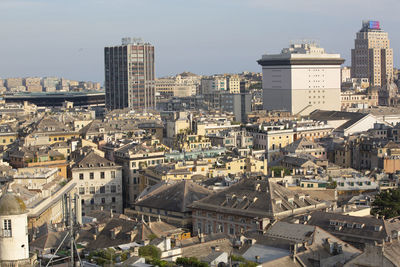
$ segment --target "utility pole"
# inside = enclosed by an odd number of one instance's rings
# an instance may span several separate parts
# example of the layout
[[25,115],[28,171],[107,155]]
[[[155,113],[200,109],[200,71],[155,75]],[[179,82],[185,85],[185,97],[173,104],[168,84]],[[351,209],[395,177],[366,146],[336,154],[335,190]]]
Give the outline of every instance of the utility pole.
[[70,247],[71,263],[71,267],[73,267],[75,266],[74,261],[74,228],[73,230],[74,222],[74,218],[72,208],[72,197],[73,196],[69,195],[69,217],[70,235]]

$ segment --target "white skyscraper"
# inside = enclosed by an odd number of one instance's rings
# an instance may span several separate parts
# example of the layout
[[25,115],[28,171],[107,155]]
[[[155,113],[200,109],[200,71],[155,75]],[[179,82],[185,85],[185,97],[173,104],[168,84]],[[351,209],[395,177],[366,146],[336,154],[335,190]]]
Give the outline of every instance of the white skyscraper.
[[344,61],[339,54],[329,54],[325,53],[324,49],[313,43],[303,43],[299,44],[293,44],[288,48],[283,49],[280,54],[270,55],[263,55],[258,62],[262,67],[263,71],[263,105],[265,110],[284,110],[289,111],[294,114],[306,115],[317,109],[326,110],[340,110],[341,65]]

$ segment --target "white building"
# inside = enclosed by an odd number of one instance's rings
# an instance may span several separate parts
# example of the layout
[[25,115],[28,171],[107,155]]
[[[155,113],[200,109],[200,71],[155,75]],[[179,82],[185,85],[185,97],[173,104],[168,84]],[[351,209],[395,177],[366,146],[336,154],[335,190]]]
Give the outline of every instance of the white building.
[[294,114],[306,115],[317,109],[330,110],[340,110],[341,65],[344,61],[339,54],[327,54],[323,49],[312,43],[304,43],[300,44],[293,44],[288,48],[283,49],[280,54],[270,55],[263,55],[258,62],[262,67],[263,71],[263,101],[264,109],[269,110],[284,110],[289,111]]
[[342,68],[341,69],[341,81],[342,83],[347,82],[350,78],[351,80],[351,68],[349,67],[344,67]]
[[77,192],[80,196],[82,203],[82,214],[83,216],[93,210],[111,210],[117,213],[122,213],[123,208],[122,195],[122,167],[98,155],[94,151],[90,151],[89,153],[75,163],[71,170],[73,180],[76,184]]
[[1,196],[0,201],[0,266],[8,267],[9,266],[30,266],[33,262],[34,258],[29,256],[28,231],[27,211],[24,202],[18,197],[10,191],[9,191]]

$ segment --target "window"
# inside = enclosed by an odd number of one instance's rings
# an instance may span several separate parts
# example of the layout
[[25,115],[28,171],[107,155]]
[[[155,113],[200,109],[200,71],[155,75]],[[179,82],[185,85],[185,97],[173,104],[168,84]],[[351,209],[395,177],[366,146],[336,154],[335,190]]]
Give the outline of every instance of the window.
[[94,199],[91,199],[90,202],[91,205],[94,205],[95,201],[94,203]]
[[112,203],[115,203],[116,202],[116,198],[114,197],[112,197]]
[[105,172],[101,172],[100,174],[100,178],[103,179],[105,178]]
[[213,225],[209,224],[207,226],[207,233],[210,234],[212,233],[212,226]]
[[235,231],[232,225],[229,230],[229,234],[234,235],[235,233]]
[[104,204],[105,202],[105,198],[101,198],[101,203]]
[[115,171],[111,171],[111,178],[114,179],[115,177]]
[[94,179],[94,173],[92,171],[90,174],[90,179]]
[[3,237],[12,237],[12,235],[11,220],[9,219],[5,219],[3,222]]
[[79,190],[79,194],[83,195],[84,193],[85,195],[85,188],[84,187],[80,187]]
[[91,195],[92,194],[95,194],[95,187],[90,187],[89,191]]
[[116,193],[116,186],[115,185],[111,185],[111,193]]
[[79,174],[79,179],[82,180],[84,179],[84,174],[82,173]]
[[100,189],[100,193],[105,193],[105,186],[101,186]]

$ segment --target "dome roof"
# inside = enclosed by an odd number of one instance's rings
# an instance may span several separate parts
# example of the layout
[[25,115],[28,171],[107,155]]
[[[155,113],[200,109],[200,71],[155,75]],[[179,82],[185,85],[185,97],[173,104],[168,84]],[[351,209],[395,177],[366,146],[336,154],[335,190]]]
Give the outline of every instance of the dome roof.
[[9,215],[17,215],[26,213],[26,208],[25,204],[22,199],[17,196],[11,192],[7,192],[0,197],[0,216]]

